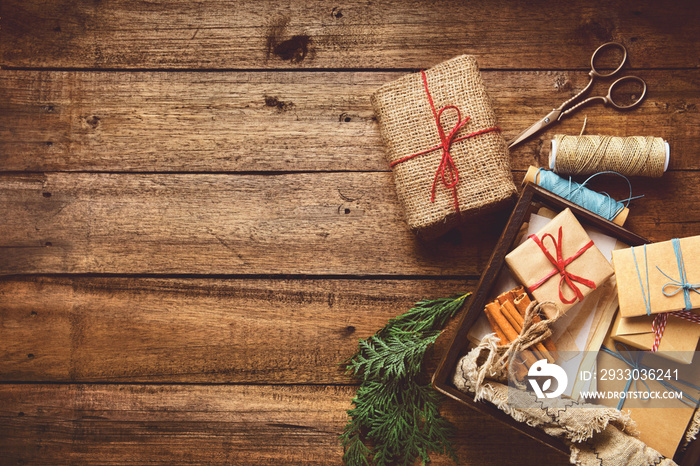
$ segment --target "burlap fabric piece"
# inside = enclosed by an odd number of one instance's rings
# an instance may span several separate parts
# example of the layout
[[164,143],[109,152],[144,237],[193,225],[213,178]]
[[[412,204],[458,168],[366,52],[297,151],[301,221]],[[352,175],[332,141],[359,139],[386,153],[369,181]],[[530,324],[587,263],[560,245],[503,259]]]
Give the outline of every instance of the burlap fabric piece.
[[[507,145],[500,131],[493,131],[452,143],[449,150],[459,174],[459,181],[456,185],[460,215],[456,214],[453,192],[438,180],[434,199],[431,203],[431,189],[442,158],[442,150],[438,149],[394,165],[392,169],[397,193],[409,227],[420,236],[428,238],[439,236],[472,214],[495,209],[505,204],[517,192],[511,176]],[[380,88],[371,98],[385,146],[388,164],[438,145],[441,141],[434,116],[430,106],[421,74],[415,73],[403,77]],[[457,137],[488,128],[498,126],[474,56],[463,55],[442,63],[425,71],[428,87],[437,110],[452,104],[460,110],[462,119],[469,116],[470,120],[456,133]],[[446,135],[454,128],[458,121],[456,111],[449,109],[442,114],[441,123]]]

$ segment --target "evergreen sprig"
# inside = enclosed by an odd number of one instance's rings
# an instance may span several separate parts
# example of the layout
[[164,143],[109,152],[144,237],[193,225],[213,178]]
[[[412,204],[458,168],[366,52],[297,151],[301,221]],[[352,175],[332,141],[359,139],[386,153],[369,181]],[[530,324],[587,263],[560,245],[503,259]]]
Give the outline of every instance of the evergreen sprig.
[[428,349],[437,339],[447,320],[461,308],[470,292],[461,296],[419,301],[409,311],[391,320],[373,336],[366,339],[360,339],[357,353],[345,363],[347,371],[362,382],[353,401],[354,407],[347,411],[349,418],[341,438],[345,453],[342,460],[349,466],[361,466],[399,464],[410,465],[419,457],[424,464],[429,461],[429,452],[448,454],[456,461],[456,456],[450,440],[454,427],[445,419],[440,416],[439,407],[442,396],[431,388],[423,367],[424,357]]

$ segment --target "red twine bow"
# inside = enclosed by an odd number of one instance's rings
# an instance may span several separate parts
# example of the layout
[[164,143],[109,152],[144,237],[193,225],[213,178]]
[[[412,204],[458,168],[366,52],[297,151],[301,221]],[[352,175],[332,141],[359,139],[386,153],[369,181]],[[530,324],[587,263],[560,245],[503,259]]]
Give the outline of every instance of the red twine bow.
[[[568,304],[574,303],[577,299],[581,301],[585,298],[582,293],[574,281],[593,289],[597,288],[593,281],[572,274],[564,268],[594,245],[591,240],[572,256],[567,259],[563,259],[562,248],[562,241],[563,229],[560,225],[558,235],[558,242],[550,233],[544,234],[541,241],[535,234],[529,236],[540,248],[546,257],[556,268],[553,270],[537,283],[528,288],[531,293],[557,273],[561,276],[559,284],[559,297],[562,302]],[[561,290],[563,281],[575,292],[575,298],[570,300],[566,300]],[[543,243],[547,237],[551,238],[556,250],[556,258],[547,250]]]
[[661,313],[656,316],[652,324],[652,329],[655,335],[654,343],[651,349],[652,352],[656,352],[658,349],[666,327],[668,316],[674,316],[695,323],[700,324],[700,316],[692,312],[683,310],[667,313]]
[[[435,202],[435,197],[438,179],[440,179],[445,187],[452,190],[454,201],[454,206],[458,216],[460,212],[459,207],[458,196],[456,187],[459,181],[459,173],[450,152],[451,145],[456,142],[482,134],[494,131],[500,131],[500,127],[492,127],[473,132],[464,136],[456,137],[457,132],[467,123],[470,118],[469,116],[462,120],[460,111],[458,107],[454,105],[447,105],[436,111],[433,100],[428,88],[427,78],[424,71],[420,71],[427,96],[436,124],[441,143],[436,146],[402,158],[390,163],[390,167],[406,161],[418,156],[442,149],[442,157],[435,174],[431,190],[431,202]],[[454,110],[457,114],[457,122],[451,131],[446,135],[441,123],[441,119],[442,113],[446,110]]]

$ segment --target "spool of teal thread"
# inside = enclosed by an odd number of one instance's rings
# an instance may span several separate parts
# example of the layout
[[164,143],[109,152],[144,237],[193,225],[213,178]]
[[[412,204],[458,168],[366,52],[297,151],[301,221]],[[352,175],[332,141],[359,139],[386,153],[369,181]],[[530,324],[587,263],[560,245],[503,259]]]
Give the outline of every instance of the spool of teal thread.
[[[585,185],[594,175],[581,184],[575,182],[570,179],[564,179],[552,172],[541,168],[530,167],[524,181],[531,181],[549,191],[579,206],[613,222],[622,225],[627,218],[628,210],[623,202],[617,201],[605,193],[599,193],[588,188]],[[629,181],[623,177],[627,182],[629,185]]]

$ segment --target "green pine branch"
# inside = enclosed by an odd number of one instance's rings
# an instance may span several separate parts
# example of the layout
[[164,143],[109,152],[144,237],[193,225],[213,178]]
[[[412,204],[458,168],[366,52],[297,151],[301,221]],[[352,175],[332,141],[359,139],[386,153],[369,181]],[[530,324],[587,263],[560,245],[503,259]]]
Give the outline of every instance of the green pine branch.
[[429,384],[423,366],[425,354],[438,337],[447,320],[461,308],[470,293],[461,296],[420,301],[406,313],[389,321],[386,326],[368,339],[360,339],[357,353],[345,363],[347,371],[362,382],[352,402],[354,406],[348,412],[348,422],[340,438],[345,451],[343,461],[350,466],[365,465],[412,464],[418,457],[424,464],[430,460],[429,453],[447,454],[457,461],[450,439],[455,429],[448,421],[440,416],[439,407],[442,397]]
[[438,331],[432,332],[426,332],[422,335],[410,332],[387,336],[383,338],[372,338],[365,340],[360,340],[359,345],[360,349],[353,359],[348,362],[347,369],[358,378],[362,377],[365,380],[390,380],[415,375],[420,371],[423,357],[429,346],[440,336]]

